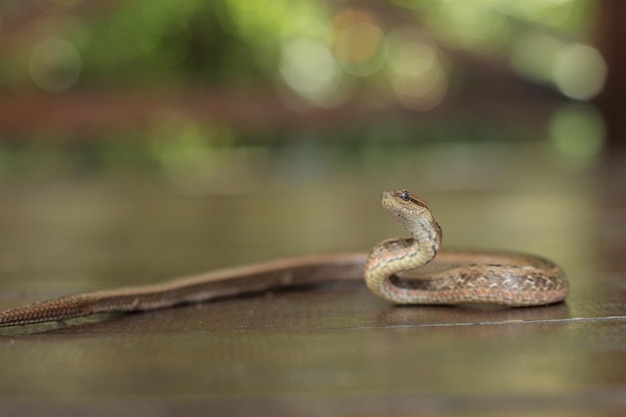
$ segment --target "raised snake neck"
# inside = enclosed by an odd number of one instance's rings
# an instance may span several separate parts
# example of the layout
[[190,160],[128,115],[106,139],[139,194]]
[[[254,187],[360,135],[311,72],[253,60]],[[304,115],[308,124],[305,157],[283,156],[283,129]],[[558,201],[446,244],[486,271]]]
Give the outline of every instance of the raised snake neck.
[[[427,203],[405,190],[393,190],[382,193],[382,203],[413,236],[409,239],[392,239],[384,241],[375,246],[366,263],[364,275],[368,287],[372,292],[389,301],[398,304],[439,304],[488,303],[512,306],[532,306],[549,304],[562,301],[567,295],[569,286],[564,272],[555,264],[543,258],[529,255],[490,252],[444,252],[437,256],[442,238],[442,232]],[[416,271],[409,276],[406,271]]]
[[516,306],[544,305],[563,301],[568,292],[568,284],[563,271],[549,260],[534,256],[504,253],[470,252],[438,252],[441,241],[441,228],[433,216],[427,203],[405,190],[393,190],[382,193],[382,203],[413,236],[409,239],[392,239],[381,242],[369,253],[333,254],[285,259],[244,267],[211,272],[201,275],[171,280],[165,283],[92,292],[59,297],[0,312],[0,327],[23,325],[69,319],[100,313],[144,311],[238,295],[331,281],[365,280],[368,288],[375,294],[395,304],[437,304],[488,303]]

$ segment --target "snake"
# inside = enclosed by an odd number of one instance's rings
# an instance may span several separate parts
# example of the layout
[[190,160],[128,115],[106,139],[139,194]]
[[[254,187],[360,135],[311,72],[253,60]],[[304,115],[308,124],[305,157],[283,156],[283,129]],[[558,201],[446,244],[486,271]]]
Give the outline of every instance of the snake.
[[384,190],[381,199],[382,204],[411,235],[411,237],[387,239],[379,243],[369,252],[321,254],[274,260],[252,265],[214,271],[194,276],[178,278],[161,283],[96,291],[63,296],[0,312],[0,327],[19,326],[47,322],[55,322],[102,313],[120,313],[146,311],[286,288],[315,286],[325,282],[346,281],[363,281],[372,293],[394,304],[435,304],[446,305],[469,304],[493,304],[513,307],[546,305],[561,302],[567,297],[569,286],[565,272],[554,263],[542,257],[520,253],[440,250],[442,238],[442,228],[434,217],[428,203],[406,190]]

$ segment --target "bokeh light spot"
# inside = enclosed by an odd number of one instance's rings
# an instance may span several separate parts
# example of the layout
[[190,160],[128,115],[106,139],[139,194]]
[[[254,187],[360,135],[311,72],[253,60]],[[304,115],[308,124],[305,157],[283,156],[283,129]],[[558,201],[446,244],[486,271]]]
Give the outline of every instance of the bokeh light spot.
[[41,88],[48,91],[57,92],[61,92],[66,90],[70,87],[75,84],[79,77],[81,66],[81,58],[75,46],[70,42],[61,38],[52,37],[44,40],[34,47],[29,60],[29,71],[35,83]]
[[163,109],[155,112],[148,130],[149,145],[154,157],[169,174],[193,174],[206,173],[214,169],[220,158],[224,156],[224,150],[228,150],[228,145],[231,140],[230,130],[216,126],[201,126],[197,121],[185,114],[175,110]]
[[337,37],[335,48],[335,54],[338,60],[346,65],[347,70],[362,75],[366,75],[370,74],[382,66],[383,60],[379,59],[372,65],[365,65],[374,59],[383,39],[383,31],[377,26],[370,23],[361,23],[359,22],[341,31]]
[[429,110],[442,102],[448,83],[447,75],[439,59],[438,53],[431,41],[417,30],[410,28],[399,28],[390,33],[388,40],[388,53],[389,75],[391,83],[396,95],[405,106],[420,110]]
[[566,162],[572,165],[585,167],[595,160],[602,150],[605,141],[606,131],[604,123],[598,111],[591,106],[583,104],[570,104],[560,108],[551,120],[549,131],[553,146]]
[[332,49],[337,59],[346,71],[356,75],[367,76],[384,66],[384,54],[379,53],[382,49],[384,38],[383,30],[375,18],[369,11],[349,8],[336,15],[331,22]]
[[337,90],[339,79],[339,69],[335,59],[325,42],[320,39],[309,37],[298,37],[284,42],[282,49],[282,57],[280,67],[280,73],[289,87],[301,97],[311,104],[320,105],[326,103]]
[[562,93],[571,98],[581,100],[587,100],[593,98],[603,89],[607,73],[607,67],[600,53],[595,48],[581,44],[572,44],[562,49],[558,54],[554,63],[553,72],[554,81],[556,85]]

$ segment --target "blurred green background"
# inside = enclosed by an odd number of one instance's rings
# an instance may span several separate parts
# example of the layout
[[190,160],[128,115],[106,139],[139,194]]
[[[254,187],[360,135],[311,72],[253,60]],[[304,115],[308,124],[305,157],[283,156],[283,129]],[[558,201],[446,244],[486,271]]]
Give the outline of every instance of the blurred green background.
[[434,152],[434,158],[451,155],[455,162],[469,163],[468,147],[481,146],[480,151],[506,152],[510,145],[528,144],[555,163],[583,169],[596,162],[605,144],[606,127],[592,100],[602,92],[607,72],[605,60],[594,44],[598,4],[589,0],[470,1],[428,0],[364,1],[213,0],[142,0],[130,1],[43,0],[32,2],[0,2],[0,176],[29,175],[159,172],[186,180],[223,181],[224,171],[282,169],[288,176],[311,177],[352,166],[386,165],[389,155],[401,165],[415,153]]
[[[594,264],[593,209],[597,202],[594,176],[612,145],[609,120],[601,98],[610,90],[610,44],[603,40],[611,27],[609,9],[624,2],[580,0],[397,0],[393,1],[279,0],[44,0],[0,2],[0,271],[4,286],[65,292],[156,280],[216,267],[311,252],[366,250],[379,240],[403,233],[377,202],[382,189],[407,187],[429,201],[443,226],[446,246],[511,249],[539,252],[570,268]],[[31,294],[32,300],[51,294]]]

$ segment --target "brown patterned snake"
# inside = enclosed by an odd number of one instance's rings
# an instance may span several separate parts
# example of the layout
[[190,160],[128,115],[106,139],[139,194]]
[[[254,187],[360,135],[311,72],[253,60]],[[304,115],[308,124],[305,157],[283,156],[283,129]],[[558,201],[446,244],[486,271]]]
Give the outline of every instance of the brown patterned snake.
[[70,295],[0,312],[0,327],[22,325],[75,318],[98,313],[144,311],[281,288],[314,284],[327,281],[360,280],[364,275],[367,286],[375,294],[393,303],[402,304],[437,304],[488,303],[512,306],[529,306],[550,304],[563,301],[568,292],[568,283],[562,270],[550,261],[538,257],[503,253],[469,252],[442,252],[437,256],[442,237],[440,226],[434,218],[427,203],[405,190],[393,190],[382,193],[382,203],[411,234],[412,238],[386,240],[376,245],[368,257],[366,253],[321,255],[274,261],[247,267],[212,272],[194,277],[180,278],[164,283]]

